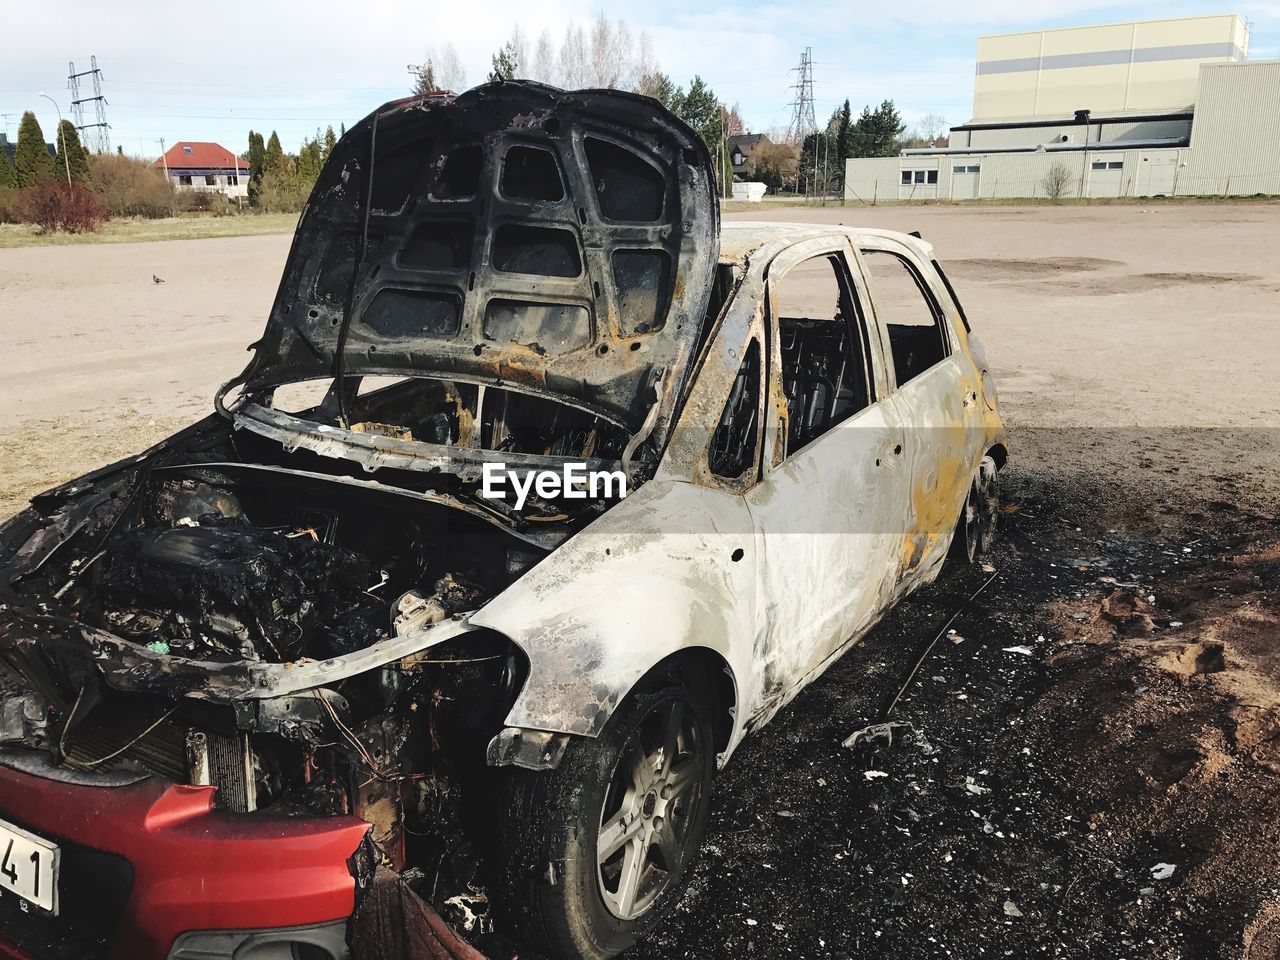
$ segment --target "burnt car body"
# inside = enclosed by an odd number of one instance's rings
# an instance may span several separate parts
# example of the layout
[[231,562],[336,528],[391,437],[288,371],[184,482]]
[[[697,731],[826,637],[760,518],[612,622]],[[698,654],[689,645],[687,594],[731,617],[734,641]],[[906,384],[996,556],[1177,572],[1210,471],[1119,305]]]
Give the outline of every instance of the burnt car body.
[[[553,956],[609,956],[626,948],[671,906],[703,831],[713,767],[871,627],[898,598],[936,577],[948,551],[972,560],[990,543],[1005,440],[990,374],[951,289],[924,240],[891,232],[776,224],[720,225],[710,159],[698,136],[651,100],[611,91],[564,92],[534,84],[508,83],[386,105],[342,138],[303,213],[266,330],[247,369],[218,395],[216,413],[146,452],[48,491],[0,528],[0,848],[11,843],[0,879],[0,954],[41,957],[346,956],[375,870],[389,866],[436,906],[486,890],[498,922]],[[627,479],[627,494],[533,495],[520,507],[481,494],[487,464],[520,472],[580,464]],[[297,383],[320,385],[312,401],[288,403]]]

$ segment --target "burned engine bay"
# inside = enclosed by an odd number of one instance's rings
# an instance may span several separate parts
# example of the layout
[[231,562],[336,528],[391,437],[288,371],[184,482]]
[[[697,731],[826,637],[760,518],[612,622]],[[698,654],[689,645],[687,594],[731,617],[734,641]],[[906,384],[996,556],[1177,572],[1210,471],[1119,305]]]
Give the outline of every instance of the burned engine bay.
[[397,869],[430,864],[435,889],[455,889],[469,881],[460,799],[468,781],[489,775],[484,758],[527,674],[525,656],[506,638],[469,625],[465,619],[607,506],[597,501],[532,502],[520,516],[494,509],[454,476],[379,471],[373,481],[359,466],[280,446],[215,416],[177,436],[149,454],[37,497],[31,509],[6,525],[0,560],[8,572],[0,590],[0,745],[39,750],[70,771],[129,773],[218,788],[213,802],[232,813],[321,816],[351,814],[370,821],[378,858]]

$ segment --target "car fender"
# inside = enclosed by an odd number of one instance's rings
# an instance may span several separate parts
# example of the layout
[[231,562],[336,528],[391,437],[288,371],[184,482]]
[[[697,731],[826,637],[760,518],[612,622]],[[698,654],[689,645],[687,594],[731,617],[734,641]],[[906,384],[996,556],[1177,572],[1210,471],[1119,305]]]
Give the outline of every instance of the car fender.
[[[472,624],[502,633],[523,650],[529,661],[528,676],[506,719],[507,727],[597,737],[619,703],[656,664],[682,649],[705,647],[723,656],[736,680],[749,674],[754,638],[755,551],[751,519],[740,497],[686,482],[653,480],[638,489],[469,618]],[[749,711],[739,702],[738,717]]]

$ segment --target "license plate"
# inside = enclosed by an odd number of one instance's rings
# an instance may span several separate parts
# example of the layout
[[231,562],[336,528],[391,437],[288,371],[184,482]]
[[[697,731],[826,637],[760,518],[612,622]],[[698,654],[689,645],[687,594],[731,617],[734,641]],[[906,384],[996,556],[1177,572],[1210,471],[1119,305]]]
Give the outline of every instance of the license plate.
[[0,892],[9,892],[53,914],[57,914],[57,884],[59,860],[58,846],[0,820]]

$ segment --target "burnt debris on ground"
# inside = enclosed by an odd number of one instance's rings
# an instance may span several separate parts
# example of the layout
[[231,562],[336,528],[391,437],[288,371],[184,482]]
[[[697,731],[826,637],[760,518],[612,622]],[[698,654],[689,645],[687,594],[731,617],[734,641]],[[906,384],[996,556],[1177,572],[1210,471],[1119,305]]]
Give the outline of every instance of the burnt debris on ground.
[[[673,918],[633,952],[636,957],[1246,957],[1257,960],[1275,939],[1280,891],[1277,745],[1279,676],[1266,677],[1265,644],[1273,643],[1280,606],[1280,537],[1276,523],[1220,503],[1197,510],[1148,498],[1130,525],[1099,511],[1096,490],[1014,470],[1006,479],[1003,536],[994,559],[998,580],[955,619],[894,711],[895,728],[872,730],[845,748],[851,733],[883,721],[888,702],[939,628],[988,576],[980,571],[948,576],[904,604],[738,753],[717,781],[715,811],[691,886]],[[491,939],[481,945],[492,958],[514,955],[510,945]],[[1253,645],[1235,649],[1242,629]]]

